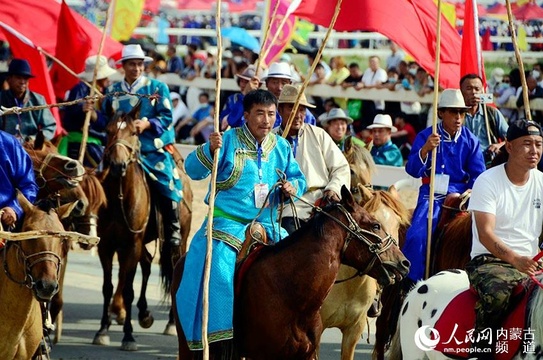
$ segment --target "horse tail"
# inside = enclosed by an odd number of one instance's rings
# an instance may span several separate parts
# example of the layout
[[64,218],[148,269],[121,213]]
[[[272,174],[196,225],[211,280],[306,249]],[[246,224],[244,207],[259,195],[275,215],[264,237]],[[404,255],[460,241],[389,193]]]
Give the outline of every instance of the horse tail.
[[400,335],[399,320],[397,325],[395,333],[391,341],[387,359],[390,360],[402,360],[402,351],[401,346]]
[[160,274],[164,298],[166,299],[169,295],[171,291],[173,276],[174,267],[175,263],[179,260],[180,256],[180,251],[179,247],[175,247],[168,241],[163,241],[162,243],[160,257]]

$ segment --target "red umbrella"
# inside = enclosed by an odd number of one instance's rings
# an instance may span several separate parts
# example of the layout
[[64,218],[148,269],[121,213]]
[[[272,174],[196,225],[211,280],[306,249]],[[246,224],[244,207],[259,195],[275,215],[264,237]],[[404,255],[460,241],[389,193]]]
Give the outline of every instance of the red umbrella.
[[527,21],[525,20],[543,19],[543,8],[539,7],[536,3],[529,3],[525,5],[514,10],[513,13],[514,17],[518,20],[522,20]]

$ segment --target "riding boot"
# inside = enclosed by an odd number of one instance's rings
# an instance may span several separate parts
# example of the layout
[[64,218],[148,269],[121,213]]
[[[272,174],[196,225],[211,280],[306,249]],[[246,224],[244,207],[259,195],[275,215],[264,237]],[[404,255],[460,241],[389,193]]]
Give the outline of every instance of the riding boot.
[[163,220],[165,241],[169,242],[173,247],[179,247],[181,243],[181,228],[179,216],[179,208],[177,202],[167,198],[163,198],[161,209]]

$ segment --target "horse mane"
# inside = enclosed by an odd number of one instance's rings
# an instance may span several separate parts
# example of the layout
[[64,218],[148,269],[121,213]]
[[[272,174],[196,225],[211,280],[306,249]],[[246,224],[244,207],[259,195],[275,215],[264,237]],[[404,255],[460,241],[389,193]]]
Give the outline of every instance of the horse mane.
[[387,207],[391,209],[400,219],[400,226],[409,226],[411,216],[409,211],[401,201],[397,199],[391,194],[387,191],[379,190],[372,192],[375,194],[364,204],[364,208],[370,213],[375,213],[379,208],[382,203]]
[[57,205],[55,201],[50,198],[43,198],[45,199],[40,199],[36,201],[34,205],[40,210],[45,212],[49,214],[51,210],[55,209]]
[[350,165],[358,166],[367,171],[370,179],[376,172],[376,166],[372,156],[370,152],[365,148],[358,145],[354,143],[351,143],[351,146],[346,150],[344,154],[347,160]]
[[107,198],[104,190],[98,178],[95,174],[87,172],[83,177],[80,183],[81,188],[87,197],[89,201],[90,212],[96,212],[103,206],[107,206]]

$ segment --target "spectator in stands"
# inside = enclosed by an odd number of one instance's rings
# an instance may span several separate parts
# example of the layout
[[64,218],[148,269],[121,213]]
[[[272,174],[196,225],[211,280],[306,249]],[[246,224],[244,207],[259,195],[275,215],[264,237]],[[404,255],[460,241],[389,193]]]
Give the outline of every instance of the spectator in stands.
[[[8,67],[7,76],[7,82],[9,85],[9,89],[0,91],[0,105],[9,108],[16,107],[25,108],[37,106],[46,104],[45,98],[41,95],[28,89],[29,79],[35,77],[32,73],[28,61],[24,59],[12,59]],[[56,126],[56,122],[50,110],[47,108],[42,110],[30,111],[19,114],[3,115],[0,119],[0,129],[15,136],[21,141],[28,137],[33,138],[41,129],[46,139],[51,140],[55,134]]]
[[386,59],[386,70],[388,70],[392,68],[398,69],[400,63],[405,57],[405,53],[400,49],[399,48],[395,42],[391,41],[390,43],[390,47],[391,53]]
[[256,74],[254,65],[250,65],[243,73],[236,75],[238,85],[241,91],[230,96],[229,96],[223,109],[219,114],[219,118],[222,124],[221,128],[225,130],[227,126],[234,127],[241,127],[245,122],[243,115],[244,111],[243,102],[244,97],[247,93],[260,87],[260,81],[254,79]]
[[[331,69],[329,65],[324,61],[322,61],[322,57],[319,63],[323,66],[325,74],[325,80],[329,77],[331,73]],[[311,67],[316,57],[317,52],[315,52],[307,55],[307,60],[306,64],[307,68]],[[310,81],[314,81],[315,79],[315,74],[311,74],[310,77],[311,75]]]
[[502,68],[498,67],[497,67],[492,70],[490,78],[487,82],[488,92],[490,93],[494,93],[497,88],[501,83],[503,79],[505,72]]
[[[345,60],[343,56],[335,56],[330,59],[330,66],[332,71],[329,77],[327,78],[326,83],[331,86],[341,85],[346,78],[350,75],[350,71],[345,64]],[[347,108],[347,98],[339,97],[335,97],[334,99],[337,104],[342,108]]]
[[408,122],[406,120],[407,115],[401,112],[396,114],[394,120],[394,125],[398,130],[395,132],[391,132],[391,139],[401,152],[404,159],[407,159],[414,141],[417,134],[414,127]]
[[170,92],[170,97],[172,101],[172,126],[176,126],[180,121],[189,116],[190,116],[190,112],[188,108],[181,98],[181,96],[176,92]]
[[297,83],[302,81],[300,73],[298,69],[294,63],[293,64],[292,59],[289,54],[283,53],[278,61],[283,62],[289,64],[291,71],[292,76],[293,78],[293,82]]
[[179,122],[175,128],[175,132],[177,136],[177,138],[183,142],[194,143],[194,139],[190,137],[190,130],[199,122],[205,118],[209,116],[211,110],[211,106],[209,102],[209,96],[206,92],[199,94],[199,99],[200,107],[194,112],[192,116],[187,117]]
[[349,126],[353,123],[353,119],[347,116],[345,112],[340,108],[333,108],[328,112],[328,116],[321,122],[322,126],[338,146],[342,152],[345,152],[346,147],[350,147],[350,143],[355,144],[361,147],[365,147],[366,145],[362,140],[350,135]]
[[391,141],[391,133],[397,131],[396,127],[392,125],[392,118],[387,114],[377,114],[374,119],[373,123],[366,128],[371,130],[373,142],[370,151],[376,165],[386,165],[399,167],[403,166],[403,158],[401,153],[397,146]]
[[[266,88],[278,98],[280,95],[284,86],[292,84],[293,78],[291,73],[290,66],[286,63],[277,62],[271,64],[266,75],[260,80],[266,83]],[[316,125],[316,120],[313,114],[306,108],[306,115],[303,121],[311,125]],[[275,125],[273,126],[276,127],[280,125],[282,120],[280,115],[278,111]]]
[[[368,89],[373,89],[387,82],[387,74],[385,70],[380,67],[380,58],[374,55],[369,58],[369,67],[364,72],[361,83],[363,88]],[[380,100],[362,100],[362,122],[368,123],[370,121],[374,119],[375,115],[384,111],[385,107],[384,101]]]
[[509,124],[514,121],[518,120],[518,113],[517,109],[514,109],[505,107],[511,98],[514,98],[516,101],[517,89],[521,87],[520,72],[518,68],[511,70],[509,74],[504,76],[503,80],[497,88],[494,93],[494,102],[498,107],[500,111],[504,116]]
[[[356,133],[360,132],[365,127],[361,120],[362,116],[362,99],[348,99],[346,108],[349,116],[354,120],[353,127]],[[349,75],[341,84],[342,88],[346,89],[352,87],[358,90],[362,87],[362,78],[363,74],[358,64],[354,62],[349,65]]]
[[319,115],[317,119],[317,124],[322,126],[322,122],[327,118],[330,111],[335,108],[339,108],[338,104],[335,102],[333,98],[329,98],[324,101],[323,105],[324,109],[324,112]]
[[176,53],[176,49],[175,45],[168,45],[168,46],[166,54],[168,59],[167,61],[166,72],[180,74],[184,67],[184,64],[182,60]]
[[357,89],[361,88],[359,84],[360,82],[361,84],[363,74],[358,64],[353,62],[349,66],[349,77],[345,78],[341,85],[344,89],[346,89],[350,87],[354,87]]
[[[485,155],[485,160],[488,165],[495,155],[504,144],[505,137],[507,132],[508,126],[507,122],[501,112],[493,107],[482,104],[480,95],[484,93],[483,83],[481,78],[475,74],[467,74],[460,79],[460,88],[466,105],[469,108],[465,118],[465,127],[469,129],[479,140],[481,150]],[[486,106],[486,110],[488,121],[490,128],[487,130],[483,106]]]
[[210,102],[210,108],[209,115],[194,125],[194,126],[190,131],[190,138],[194,139],[194,143],[197,145],[203,144],[209,141],[210,134],[214,132],[214,121],[215,111],[214,102]]
[[[536,79],[533,75],[529,73],[526,77],[526,82],[528,90],[528,98],[531,102],[531,100],[539,98],[543,98],[543,87],[539,86]],[[526,115],[524,109],[524,101],[522,88],[521,88],[517,98],[516,105],[519,110],[519,114],[521,119],[526,119]],[[543,115],[542,111],[536,110],[531,109],[531,114],[532,120],[540,124],[543,124]]]

